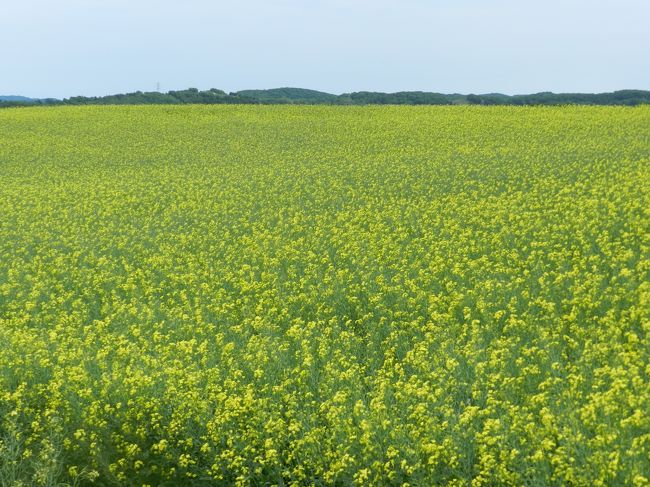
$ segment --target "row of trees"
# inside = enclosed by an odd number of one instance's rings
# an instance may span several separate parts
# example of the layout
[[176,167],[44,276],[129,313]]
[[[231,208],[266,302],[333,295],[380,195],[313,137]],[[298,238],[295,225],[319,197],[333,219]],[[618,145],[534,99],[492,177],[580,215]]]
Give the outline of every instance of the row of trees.
[[650,91],[636,90],[622,90],[617,92],[595,94],[579,93],[559,93],[545,92],[534,94],[509,96],[500,94],[478,95],[467,95],[467,102],[471,104],[494,105],[557,105],[570,104],[593,105],[633,105],[646,104],[650,103]]
[[132,93],[111,95],[102,97],[88,97],[78,96],[61,100],[53,99],[26,101],[0,101],[0,107],[35,105],[118,105],[131,104],[135,105],[150,104],[317,104],[350,105],[388,104],[395,105],[441,105],[464,104],[495,105],[554,105],[573,104],[596,105],[637,105],[650,103],[650,91],[634,90],[625,90],[600,94],[566,93],[557,94],[548,92],[526,95],[513,95],[494,94],[478,95],[446,94],[416,91],[412,92],[383,93],[379,92],[357,92],[337,95],[311,90],[296,88],[282,88],[267,90],[249,90],[227,93],[218,89],[202,91],[195,88],[164,93],[139,91]]

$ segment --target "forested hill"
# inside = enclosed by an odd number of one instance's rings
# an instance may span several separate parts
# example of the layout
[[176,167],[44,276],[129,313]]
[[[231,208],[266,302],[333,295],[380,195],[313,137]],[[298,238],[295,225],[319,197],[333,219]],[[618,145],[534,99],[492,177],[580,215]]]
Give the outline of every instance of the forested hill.
[[299,88],[275,88],[277,89],[257,90],[245,90],[230,94],[233,95],[254,99],[262,103],[289,103],[320,104],[324,103],[329,104],[338,104],[339,96],[319,91]]
[[570,104],[593,105],[637,105],[650,103],[650,91],[638,90],[624,90],[607,93],[558,93],[546,92],[524,95],[507,95],[496,93],[477,95],[449,94],[415,91],[391,93],[373,92],[358,92],[336,95],[313,90],[298,88],[280,88],[264,90],[246,90],[228,93],[218,89],[202,91],[195,88],[185,90],[164,92],[138,92],[97,97],[77,96],[61,100],[51,99],[30,99],[23,97],[0,97],[0,107],[36,105],[114,105],[137,104],[286,104],[383,105],[442,105],[465,104],[494,105],[559,105]]
[[0,102],[31,102],[35,101],[34,99],[22,96],[17,96],[10,95],[6,96],[0,96]]

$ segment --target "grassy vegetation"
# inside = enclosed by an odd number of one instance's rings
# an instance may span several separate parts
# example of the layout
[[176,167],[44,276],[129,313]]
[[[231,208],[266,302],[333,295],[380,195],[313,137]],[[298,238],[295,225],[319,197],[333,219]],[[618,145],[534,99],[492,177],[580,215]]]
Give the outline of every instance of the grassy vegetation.
[[365,485],[369,484],[420,485],[649,485],[650,475],[650,107],[316,107],[235,106],[63,107],[11,109],[0,111],[0,481],[1,485],[115,484]]

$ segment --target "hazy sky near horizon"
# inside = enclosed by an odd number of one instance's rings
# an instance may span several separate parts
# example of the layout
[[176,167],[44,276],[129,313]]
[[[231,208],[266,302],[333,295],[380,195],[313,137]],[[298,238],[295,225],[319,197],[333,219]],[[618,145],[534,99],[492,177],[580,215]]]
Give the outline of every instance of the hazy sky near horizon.
[[650,89],[650,0],[398,0],[246,0],[232,1],[184,0],[7,0],[0,8],[3,20],[0,30],[0,95],[20,95],[36,97],[61,97],[155,90],[158,82],[162,91],[191,87],[233,90],[295,86],[337,93],[366,90],[390,92],[408,90],[469,93],[598,92],[629,88]]

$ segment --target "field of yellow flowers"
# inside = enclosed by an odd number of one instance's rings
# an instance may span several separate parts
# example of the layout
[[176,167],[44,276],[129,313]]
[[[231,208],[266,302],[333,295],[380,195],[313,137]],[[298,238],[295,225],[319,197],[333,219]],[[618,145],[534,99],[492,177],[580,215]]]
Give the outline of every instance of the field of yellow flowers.
[[650,107],[439,107],[146,106],[29,108],[0,110],[0,485],[274,485],[650,485]]

